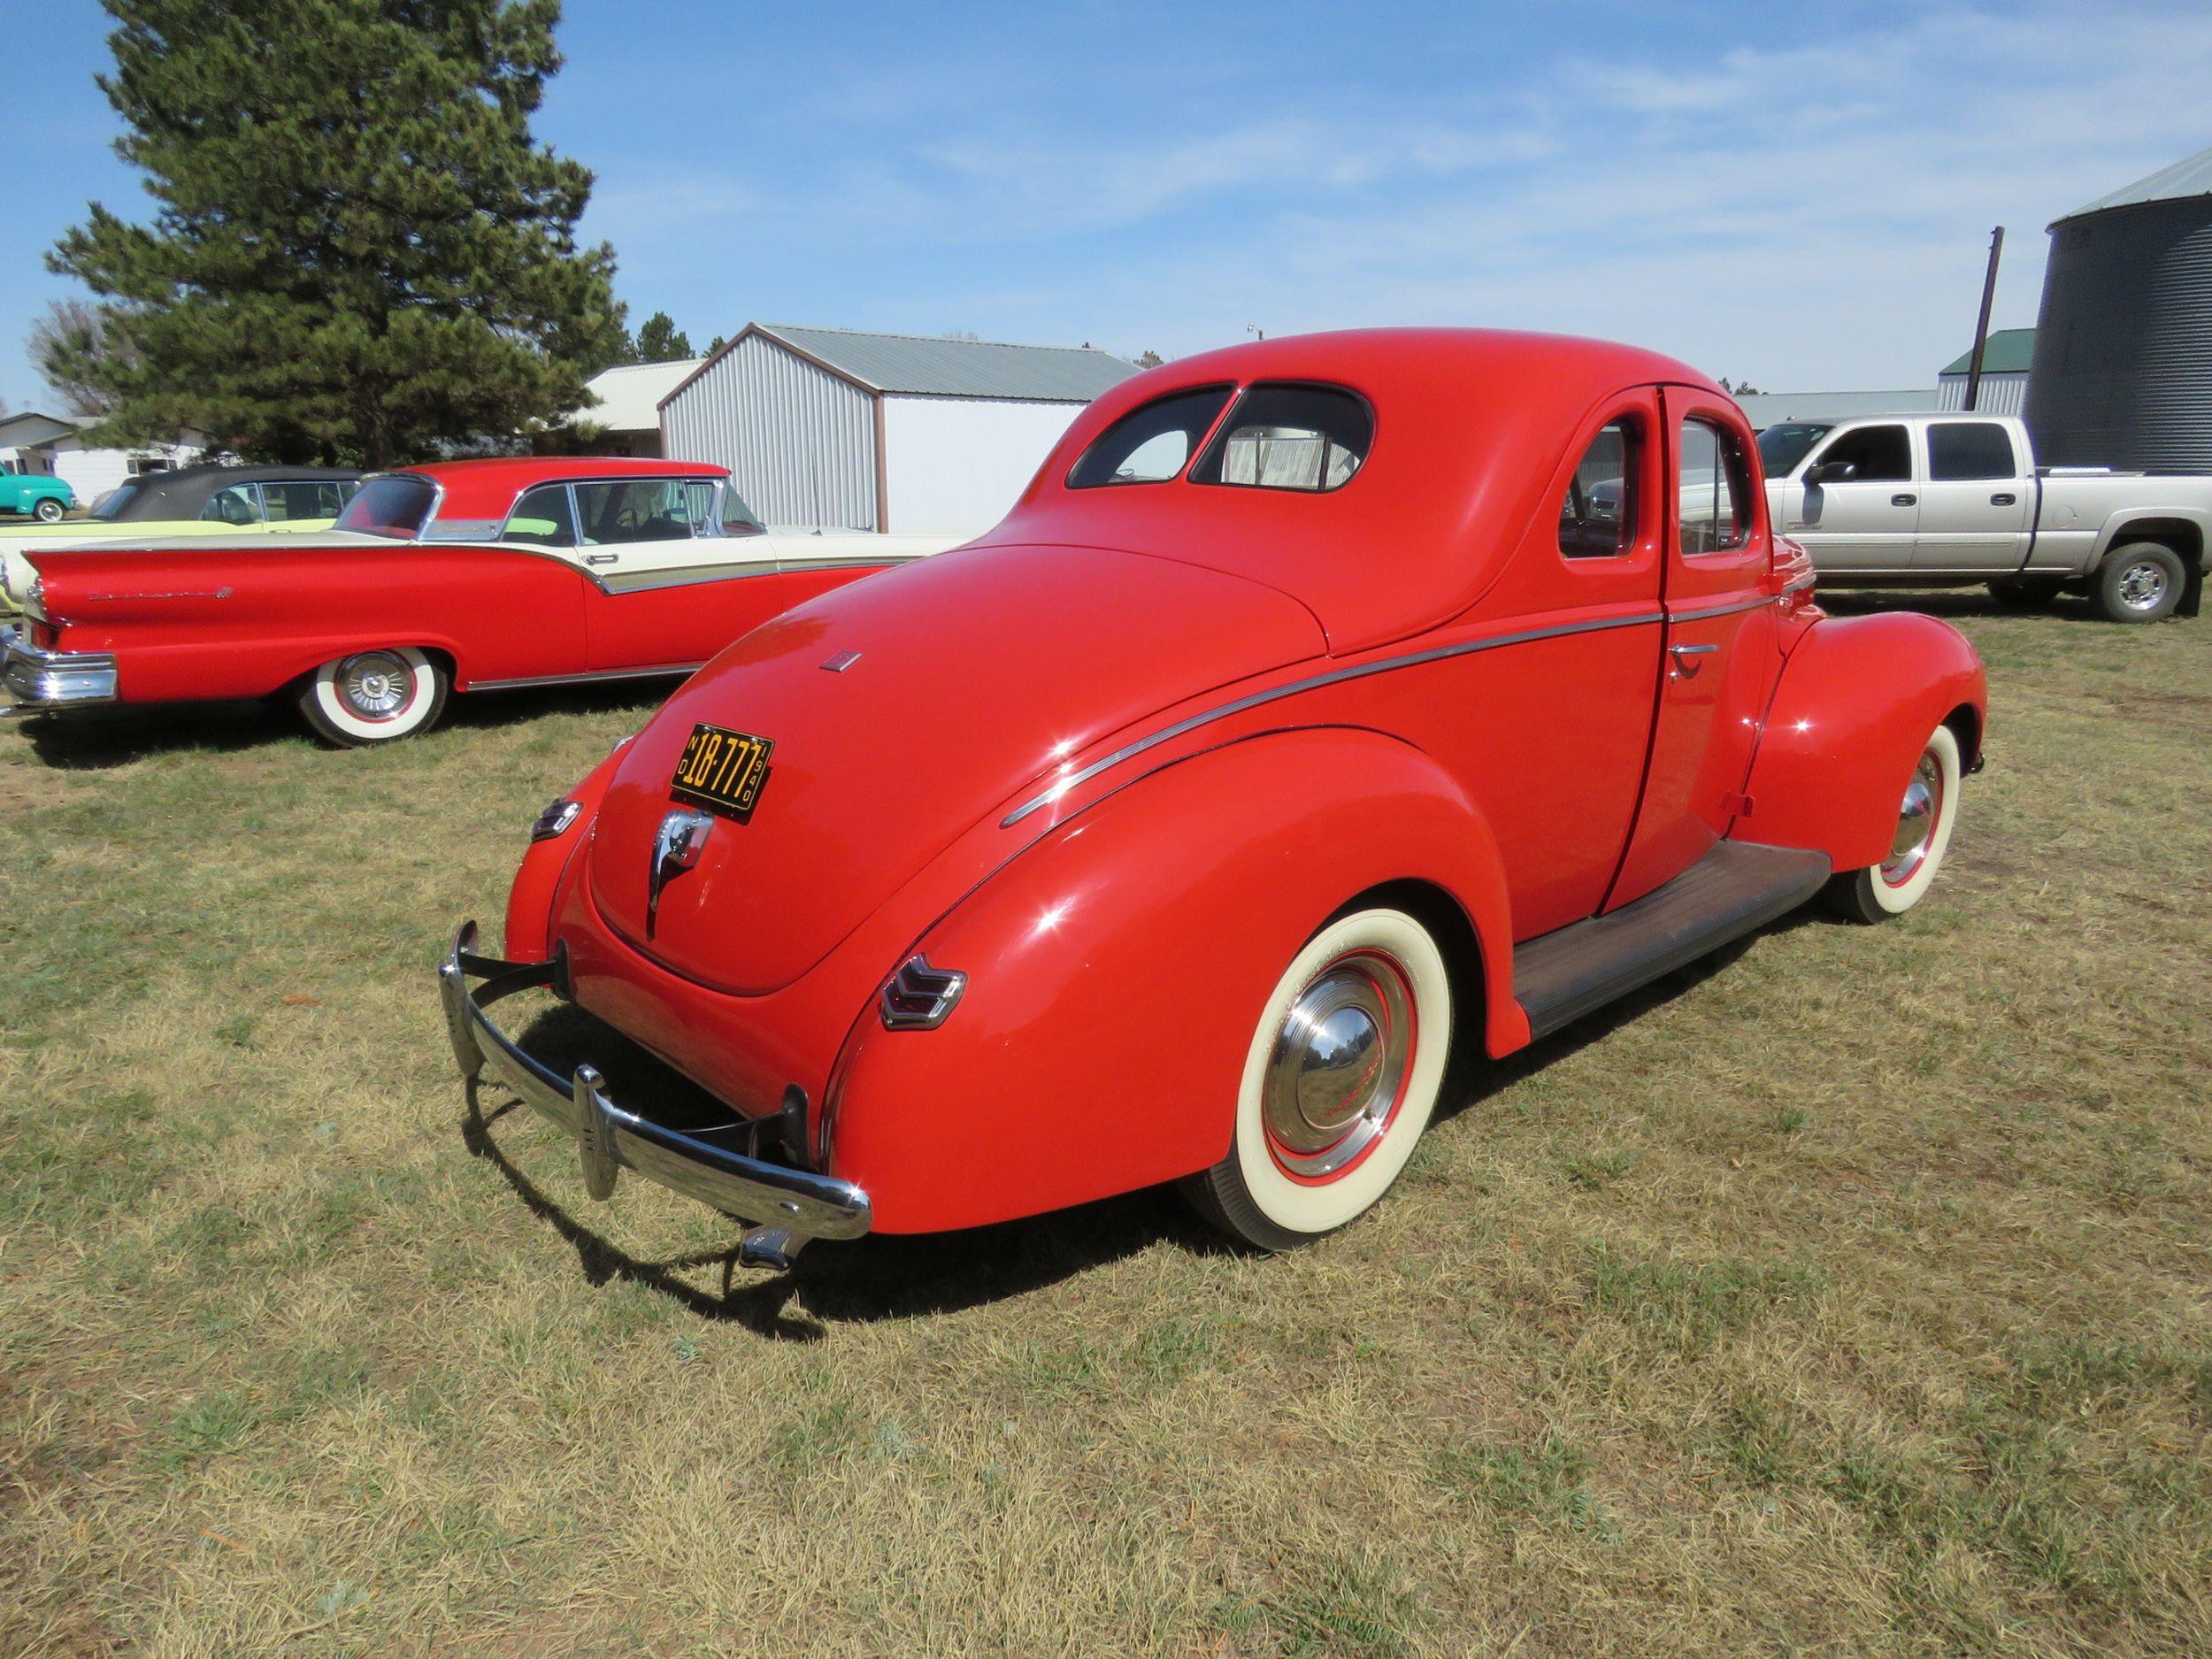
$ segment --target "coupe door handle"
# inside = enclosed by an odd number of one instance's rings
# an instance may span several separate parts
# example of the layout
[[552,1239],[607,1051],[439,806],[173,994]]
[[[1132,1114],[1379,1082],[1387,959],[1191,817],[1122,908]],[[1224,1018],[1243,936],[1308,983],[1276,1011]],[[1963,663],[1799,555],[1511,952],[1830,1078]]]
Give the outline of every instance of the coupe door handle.
[[1909,506],[1916,504],[1916,495],[1910,493],[1900,493],[1892,495],[1892,504],[1901,506]]
[[1686,679],[1696,677],[1703,665],[1696,659],[1718,651],[1717,643],[1692,643],[1670,644],[1667,649],[1673,660],[1669,668],[1669,679]]
[[1683,657],[1716,653],[1719,648],[1717,643],[1684,643],[1671,644],[1667,648],[1670,652],[1678,657]]
[[2017,498],[2014,493],[1998,493],[1992,495],[1990,499],[1992,506],[2006,507],[2016,504]]
[[592,566],[610,565],[618,562],[618,556],[609,553],[603,554],[586,554],[584,562]]

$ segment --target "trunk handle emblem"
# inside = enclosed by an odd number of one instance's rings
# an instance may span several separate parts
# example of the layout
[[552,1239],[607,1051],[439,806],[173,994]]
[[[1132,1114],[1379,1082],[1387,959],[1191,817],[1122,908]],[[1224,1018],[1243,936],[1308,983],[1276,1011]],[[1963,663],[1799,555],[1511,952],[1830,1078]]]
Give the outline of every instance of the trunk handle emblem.
[[649,868],[646,929],[649,939],[654,934],[660,895],[668,879],[695,867],[703,851],[714,821],[707,812],[682,807],[666,813],[657,830]]

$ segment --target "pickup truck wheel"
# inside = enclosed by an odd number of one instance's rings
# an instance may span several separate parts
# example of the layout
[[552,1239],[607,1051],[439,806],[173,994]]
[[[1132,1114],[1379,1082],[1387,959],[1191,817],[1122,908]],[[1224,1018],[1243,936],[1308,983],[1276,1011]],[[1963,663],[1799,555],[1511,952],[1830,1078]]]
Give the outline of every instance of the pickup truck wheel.
[[60,501],[50,496],[42,498],[36,503],[33,510],[34,515],[39,521],[49,524],[59,522],[65,515],[65,508]]
[[1930,737],[1902,796],[1890,856],[1878,866],[1841,874],[1832,880],[1828,891],[1832,905],[1847,918],[1868,924],[1878,923],[1913,908],[1924,896],[1945,857],[1955,822],[1962,773],[1961,754],[1955,735],[1947,726],[1939,726]]
[[310,726],[326,741],[341,747],[366,747],[413,735],[434,726],[443,711],[448,694],[448,677],[441,663],[415,648],[381,648],[333,660],[316,670],[298,695],[298,703]]
[[2011,608],[2029,609],[2047,606],[2058,598],[2063,588],[2062,580],[2047,580],[2013,577],[1993,580],[1988,584],[1992,595],[2000,604]]
[[2124,623],[2152,622],[2170,615],[2179,604],[2186,586],[2188,572],[2179,553],[2162,544],[2147,541],[2126,544],[2109,552],[2100,570],[2095,594],[2100,608],[2108,619]]
[[1430,933],[1412,917],[1394,909],[1369,909],[1345,915],[1322,929],[1290,963],[1260,1013],[1244,1064],[1230,1149],[1221,1163],[1184,1182],[1185,1193],[1200,1213],[1236,1240],[1263,1250],[1282,1250],[1312,1241],[1353,1221],[1379,1199],[1402,1169],[1435,1107],[1450,1043],[1453,998],[1445,958]]

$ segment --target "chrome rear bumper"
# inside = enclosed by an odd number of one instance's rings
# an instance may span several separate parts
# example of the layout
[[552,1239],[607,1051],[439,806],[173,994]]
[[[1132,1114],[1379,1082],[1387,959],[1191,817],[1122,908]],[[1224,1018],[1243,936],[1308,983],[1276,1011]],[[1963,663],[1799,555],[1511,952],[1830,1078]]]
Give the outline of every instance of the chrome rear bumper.
[[603,1201],[611,1197],[622,1168],[755,1225],[741,1251],[749,1263],[783,1267],[809,1239],[855,1239],[869,1231],[872,1210],[867,1194],[851,1183],[739,1152],[657,1123],[614,1103],[603,1090],[601,1075],[589,1064],[579,1065],[567,1079],[526,1054],[492,1023],[483,1006],[516,992],[552,984],[557,963],[518,964],[475,955],[476,926],[463,925],[438,972],[454,1056],[465,1079],[472,1082],[487,1071],[518,1098],[577,1139],[586,1191]]
[[107,654],[44,651],[31,645],[19,626],[0,643],[0,682],[18,701],[0,710],[0,716],[27,715],[60,708],[112,704],[118,701],[118,675],[115,657]]

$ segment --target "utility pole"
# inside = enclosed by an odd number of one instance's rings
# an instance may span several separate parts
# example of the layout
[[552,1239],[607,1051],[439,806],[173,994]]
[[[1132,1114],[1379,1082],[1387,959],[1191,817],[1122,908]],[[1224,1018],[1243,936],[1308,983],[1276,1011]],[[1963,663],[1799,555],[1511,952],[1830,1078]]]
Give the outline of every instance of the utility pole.
[[1970,411],[1977,409],[1978,394],[1995,286],[2005,233],[2001,226],[1993,228],[1962,409]]

